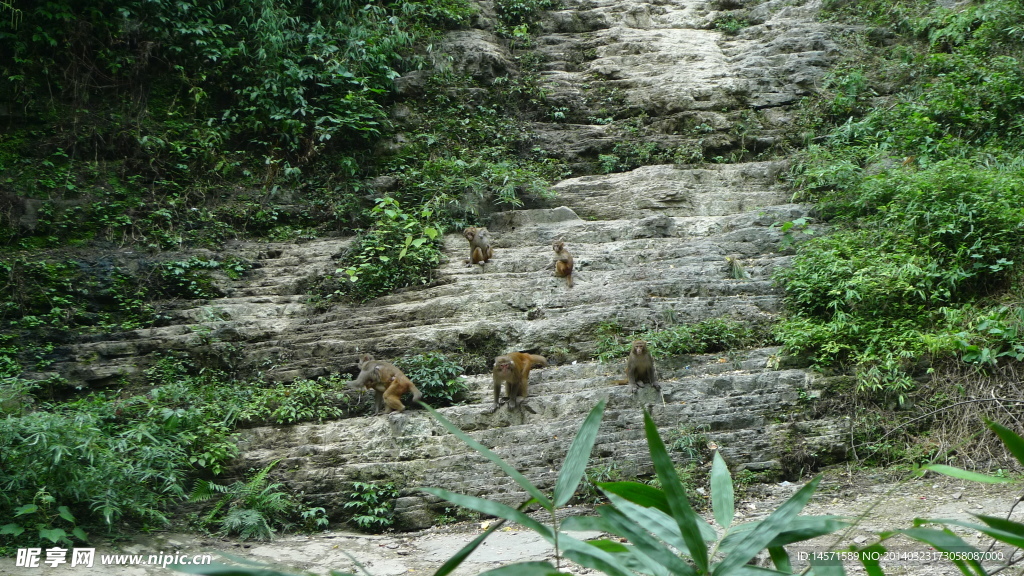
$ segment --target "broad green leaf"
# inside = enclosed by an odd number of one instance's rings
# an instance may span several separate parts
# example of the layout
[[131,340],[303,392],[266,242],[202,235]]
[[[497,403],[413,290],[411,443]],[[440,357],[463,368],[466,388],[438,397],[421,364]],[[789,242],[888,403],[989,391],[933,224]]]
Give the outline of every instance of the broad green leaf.
[[989,421],[986,424],[992,431],[996,433],[1005,446],[1022,465],[1024,465],[1024,438],[998,423]]
[[577,433],[568,451],[556,482],[553,495],[555,508],[563,507],[573,496],[585,472],[598,431],[607,401],[603,398],[590,412]]
[[716,449],[710,476],[711,498],[714,517],[716,521],[723,529],[727,529],[731,524],[735,514],[733,485],[730,473],[726,464],[720,453]]
[[516,522],[532,530],[550,542],[553,542],[553,532],[550,527],[538,522],[519,510],[498,502],[472,496],[465,495],[438,488],[418,488],[423,491],[434,495],[458,505],[467,508],[489,515]]
[[86,532],[80,527],[76,527],[72,529],[72,534],[80,540],[84,542],[88,542],[88,536]]
[[639,526],[619,510],[610,506],[604,506],[597,509],[601,516],[607,520],[613,528],[613,533],[626,538],[633,546],[634,556],[650,569],[653,574],[661,572],[660,568],[667,569],[669,574],[680,576],[697,575],[696,571],[662,543],[650,535],[643,527]]
[[12,523],[0,526],[0,535],[8,535],[18,536],[26,530],[22,526]]
[[645,431],[652,460],[657,475],[667,498],[672,515],[679,527],[680,531],[698,571],[705,573],[709,571],[708,551],[697,521],[698,517],[690,505],[671,459],[658,433],[656,425],[645,408],[644,413]]
[[819,475],[799,490],[752,530],[746,533],[743,538],[723,561],[716,566],[713,575],[727,575],[737,567],[745,564],[771,543],[775,538],[789,527],[793,520],[806,505],[812,496],[821,479]]
[[504,520],[494,523],[481,534],[461,549],[454,555],[450,558],[435,572],[434,576],[446,576],[456,569],[470,554],[478,548],[483,541],[495,531],[505,524]]
[[511,478],[531,496],[536,502],[549,511],[553,511],[554,507],[552,501],[523,475],[497,455],[473,439],[456,426],[450,422],[434,409],[424,404],[424,408],[443,426],[469,446],[496,464]]
[[981,558],[980,552],[957,536],[946,531],[924,528],[913,528],[895,531],[914,539],[927,544],[942,552],[953,553],[969,553],[964,555],[954,555],[947,558],[960,569],[961,573],[969,576],[973,574],[980,576],[987,574],[976,558]]
[[921,467],[921,470],[927,470],[960,479],[982,483],[1007,483],[1012,481],[1006,478],[1000,478],[974,472],[963,470],[952,466],[937,464],[929,464]]
[[34,504],[28,504],[15,508],[15,516],[18,516],[35,513],[38,509],[38,506]]
[[62,529],[58,528],[52,529],[39,529],[39,536],[48,540],[55,543],[67,537],[67,533]]
[[559,571],[548,562],[522,562],[483,572],[478,576],[572,576]]
[[67,506],[59,506],[58,509],[58,515],[63,519],[69,522],[75,523],[75,519],[73,515]]

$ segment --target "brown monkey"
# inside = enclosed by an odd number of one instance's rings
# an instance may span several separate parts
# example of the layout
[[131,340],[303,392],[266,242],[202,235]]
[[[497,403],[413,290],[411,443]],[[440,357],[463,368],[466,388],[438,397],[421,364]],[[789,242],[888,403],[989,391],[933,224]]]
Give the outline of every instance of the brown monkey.
[[524,401],[528,394],[528,384],[529,372],[534,366],[541,367],[547,366],[547,360],[542,356],[517,352],[513,352],[506,355],[496,357],[493,372],[494,402],[491,413],[497,410],[499,406],[499,397],[502,383],[506,384],[509,406],[516,409],[520,404],[521,397]]
[[464,230],[463,234],[470,244],[470,258],[465,261],[468,265],[473,265],[479,263],[482,265],[488,262],[493,256],[493,250],[490,244],[488,232],[486,228],[469,227]]
[[568,288],[573,288],[573,281],[572,276],[574,263],[573,258],[569,251],[565,247],[564,242],[557,240],[553,243],[553,249],[556,254],[555,267],[555,276],[566,278]]
[[369,354],[363,354],[359,361],[360,374],[348,387],[354,390],[374,390],[375,395],[374,404],[374,414],[380,414],[382,406],[386,406],[385,414],[395,411],[402,412],[405,408],[400,398],[403,394],[412,393],[414,402],[422,399],[422,394],[400,369],[388,362],[376,360]]
[[657,381],[657,376],[652,357],[645,341],[637,340],[632,343],[630,352],[627,360],[626,373],[627,378],[623,380],[618,380],[614,383],[619,385],[630,384],[632,394],[636,393],[640,386],[640,382],[650,384],[655,390],[660,390],[660,385]]

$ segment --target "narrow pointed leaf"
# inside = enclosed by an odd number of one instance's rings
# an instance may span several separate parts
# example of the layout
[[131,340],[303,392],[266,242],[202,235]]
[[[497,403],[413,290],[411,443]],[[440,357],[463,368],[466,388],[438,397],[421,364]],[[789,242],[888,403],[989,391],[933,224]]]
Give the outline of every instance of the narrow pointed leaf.
[[493,452],[466,434],[458,427],[446,419],[434,409],[421,402],[422,406],[443,426],[469,446],[496,464],[511,478],[529,494],[536,502],[549,511],[553,511],[554,507],[550,499],[523,475]]
[[987,426],[997,435],[1006,447],[1021,464],[1024,465],[1024,438],[1007,428],[995,422],[987,422]]
[[697,522],[697,516],[690,505],[671,459],[658,433],[656,425],[648,412],[644,409],[644,422],[650,455],[670,508],[673,517],[679,526],[682,537],[698,570],[705,573],[709,571],[708,551]]
[[624,498],[641,506],[656,508],[667,514],[671,514],[667,498],[662,490],[649,485],[636,482],[626,481],[624,482],[614,482],[600,483],[598,486],[603,492],[616,494]]
[[730,473],[726,464],[720,453],[716,450],[714,456],[710,478],[711,496],[713,512],[715,520],[723,529],[727,529],[731,524],[735,514],[733,485]]
[[553,497],[555,508],[563,507],[573,496],[585,472],[598,431],[607,401],[603,398],[591,411],[581,426],[568,451],[555,485]]
[[952,519],[928,519],[922,521],[924,522],[959,526],[969,528],[985,534],[1001,542],[1009,544],[1018,548],[1024,548],[1024,537],[1014,532],[963,521]]
[[601,507],[599,512],[615,529],[615,533],[627,538],[634,547],[634,556],[651,569],[652,573],[657,572],[659,567],[664,567],[672,574],[679,576],[696,576],[696,572],[692,567],[677,556],[662,543],[653,537],[645,530],[632,521],[615,507]]
[[948,476],[974,482],[994,484],[999,483],[1007,483],[1013,481],[1007,478],[1001,478],[975,472],[963,470],[952,466],[937,464],[929,464],[921,467],[921,470],[927,470]]
[[585,567],[599,570],[610,576],[636,576],[618,557],[598,547],[582,541],[563,533],[559,537],[559,544],[564,556]]
[[586,516],[571,516],[562,521],[560,528],[564,531],[591,531],[610,532],[610,525],[602,517]]
[[[982,557],[980,553],[973,547],[954,534],[944,531],[925,528],[914,528],[895,531],[913,539],[927,544],[942,552],[957,553],[947,558],[952,562],[966,575],[974,574],[980,576],[987,574],[975,558]],[[969,554],[961,554],[965,552]]]
[[769,555],[776,569],[782,572],[789,573],[793,573],[792,565],[788,554],[783,547],[779,546],[780,547],[767,547]]
[[485,539],[502,526],[503,526],[506,520],[504,520],[494,523],[481,534],[461,549],[444,563],[434,574],[434,576],[446,576],[456,569],[466,558],[482,544]]
[[811,560],[810,564],[812,565],[811,569],[807,572],[808,576],[845,576],[845,570],[842,564],[839,560]]
[[559,571],[548,562],[523,562],[483,572],[478,576],[571,576]]
[[1024,524],[1003,518],[984,515],[974,515],[991,527],[997,529],[1019,536],[1024,537]]
[[437,488],[419,488],[419,490],[429,493],[463,507],[468,508],[489,515],[516,522],[532,530],[550,542],[553,542],[553,531],[549,526],[539,523],[521,511],[501,503],[477,497],[460,494]]
[[718,575],[730,574],[733,569],[745,564],[754,557],[780,534],[790,526],[793,520],[806,505],[821,479],[820,475],[808,483],[781,505],[767,518],[761,521],[754,529],[749,531],[724,560],[716,566],[713,574]]
[[[682,538],[678,525],[672,516],[654,508],[646,508],[625,500],[615,494],[607,493],[607,496],[612,504],[635,523],[649,531],[666,543],[683,553],[689,555],[689,551],[686,543]],[[698,517],[698,523],[704,541],[712,541],[717,538],[717,534],[711,526],[702,518]]]
[[862,565],[863,565],[868,576],[885,576],[884,571],[880,565],[880,560],[885,557],[886,548],[880,544],[878,543],[863,548],[859,550],[859,558]]
[[587,543],[601,550],[611,553],[629,553],[629,548],[621,543],[605,539],[600,540],[592,540]]

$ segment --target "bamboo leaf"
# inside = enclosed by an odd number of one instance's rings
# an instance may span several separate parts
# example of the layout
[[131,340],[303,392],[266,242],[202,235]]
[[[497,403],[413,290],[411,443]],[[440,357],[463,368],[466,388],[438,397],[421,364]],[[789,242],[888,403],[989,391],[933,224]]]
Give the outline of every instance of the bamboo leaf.
[[714,456],[710,477],[712,507],[715,520],[723,529],[727,529],[731,524],[735,514],[733,485],[730,473],[726,464],[719,451],[716,450]]
[[999,478],[975,472],[963,470],[952,466],[937,464],[929,464],[921,467],[920,470],[927,470],[956,478],[974,482],[995,484],[998,483],[1007,483],[1012,481],[1006,478]]
[[473,439],[431,407],[423,404],[424,408],[443,426],[469,446],[496,464],[511,478],[529,494],[536,502],[549,511],[553,511],[554,507],[552,501],[523,475],[493,452]]
[[601,421],[607,401],[603,398],[590,412],[577,433],[569,449],[555,485],[553,496],[555,508],[564,506],[573,496],[585,472]]
[[671,459],[658,433],[656,425],[648,412],[644,410],[645,431],[652,461],[668,502],[672,515],[679,527],[682,537],[699,572],[709,572],[709,561],[708,552],[697,521],[697,516],[690,505]]

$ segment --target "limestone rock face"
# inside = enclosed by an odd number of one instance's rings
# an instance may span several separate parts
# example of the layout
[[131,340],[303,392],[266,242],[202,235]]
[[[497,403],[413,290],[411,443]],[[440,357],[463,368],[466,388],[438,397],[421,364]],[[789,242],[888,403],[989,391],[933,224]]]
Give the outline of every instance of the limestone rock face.
[[[310,378],[351,369],[362,351],[387,360],[415,350],[471,351],[487,345],[559,354],[559,365],[533,371],[528,410],[484,413],[491,403],[489,375],[470,373],[476,403],[442,410],[444,415],[509,461],[542,488],[551,488],[569,444],[583,417],[600,398],[610,402],[594,454],[594,462],[616,467],[626,476],[651,472],[642,430],[642,407],[650,410],[664,434],[703,434],[720,448],[731,466],[777,470],[783,449],[814,441],[814,452],[842,454],[842,433],[830,423],[796,415],[800,396],[815,383],[804,370],[777,370],[776,349],[756,350],[721,357],[675,358],[659,362],[664,393],[644,390],[636,396],[611,381],[622,377],[623,363],[593,363],[598,327],[611,321],[626,330],[652,329],[716,318],[758,321],[776,318],[782,302],[770,274],[788,261],[777,224],[808,215],[778,180],[787,167],[784,159],[751,162],[644,166],[627,172],[576,177],[557,183],[551,206],[492,215],[495,258],[485,266],[466,266],[467,244],[458,233],[444,238],[446,260],[428,286],[413,287],[360,306],[310,307],[306,291],[316,277],[334,272],[350,238],[326,238],[294,243],[233,243],[225,251],[260,264],[239,279],[220,278],[223,297],[168,310],[166,325],[68,344],[50,369],[82,385],[105,384],[148,367],[157,352],[180,350],[214,361],[227,355],[276,379]],[[546,57],[542,77],[551,102],[567,104],[579,122],[536,122],[537,142],[572,163],[584,163],[613,150],[620,137],[611,127],[591,119],[642,116],[659,145],[767,149],[789,139],[790,105],[814,88],[834,50],[814,17],[817,2],[674,1],[566,0],[566,9],[548,13],[535,46]],[[394,480],[404,489],[396,510],[403,528],[423,527],[444,507],[412,488],[427,484],[517,504],[524,494],[485,459],[473,454],[422,411],[411,409],[401,414],[309,425],[256,428],[244,433],[239,471],[284,458],[275,474],[338,517],[351,481]],[[454,32],[443,43],[456,71],[491,80],[515,70],[513,56],[481,16],[481,28]],[[565,241],[577,261],[574,289],[552,275],[552,240]],[[734,8],[753,24],[729,37],[714,29],[716,21]],[[422,75],[409,75],[399,86],[412,95],[423,87]],[[733,279],[726,257],[740,262],[748,278]],[[789,419],[804,419],[800,427],[787,425]]]

